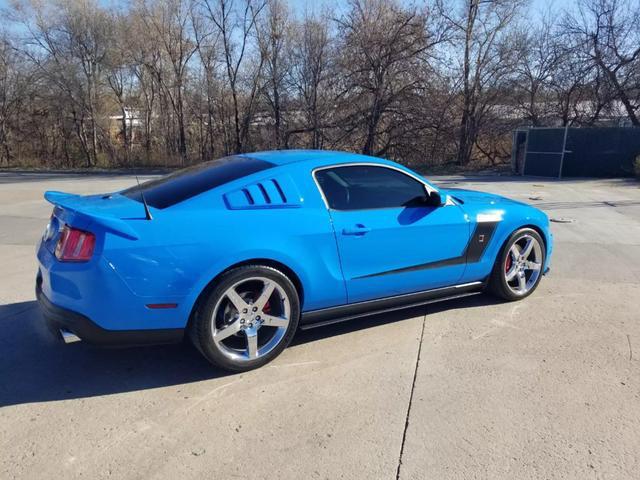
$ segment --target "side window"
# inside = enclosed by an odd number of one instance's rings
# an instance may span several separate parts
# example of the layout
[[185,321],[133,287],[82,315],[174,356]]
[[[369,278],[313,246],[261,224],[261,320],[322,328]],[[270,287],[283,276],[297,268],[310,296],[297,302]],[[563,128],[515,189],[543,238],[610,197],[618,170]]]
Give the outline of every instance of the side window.
[[396,170],[383,167],[361,165],[363,166],[339,166],[316,171],[315,176],[326,198],[330,208],[338,210],[357,210],[383,208],[406,207],[418,204],[425,196],[424,185],[408,175]]
[[245,176],[273,167],[272,163],[250,157],[240,156],[232,156],[194,165],[162,177],[125,190],[120,193],[134,200],[141,202],[141,197],[144,193],[146,202],[156,208],[163,209],[176,204],[214,188]]

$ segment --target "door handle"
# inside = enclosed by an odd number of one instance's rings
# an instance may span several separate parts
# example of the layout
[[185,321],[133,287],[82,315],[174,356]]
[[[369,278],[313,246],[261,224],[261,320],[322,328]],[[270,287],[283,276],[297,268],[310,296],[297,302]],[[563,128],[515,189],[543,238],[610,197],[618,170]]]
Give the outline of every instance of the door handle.
[[345,228],[342,230],[342,234],[345,235],[350,235],[361,236],[371,231],[371,228],[369,228],[361,224],[357,224],[353,227],[349,228]]

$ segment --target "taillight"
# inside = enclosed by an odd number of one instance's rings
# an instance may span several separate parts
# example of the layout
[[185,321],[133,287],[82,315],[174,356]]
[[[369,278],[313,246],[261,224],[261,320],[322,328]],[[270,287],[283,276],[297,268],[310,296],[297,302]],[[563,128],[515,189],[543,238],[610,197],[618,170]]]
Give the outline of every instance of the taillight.
[[81,262],[90,260],[92,256],[95,245],[95,234],[81,230],[65,225],[61,233],[56,247],[55,254],[60,261]]

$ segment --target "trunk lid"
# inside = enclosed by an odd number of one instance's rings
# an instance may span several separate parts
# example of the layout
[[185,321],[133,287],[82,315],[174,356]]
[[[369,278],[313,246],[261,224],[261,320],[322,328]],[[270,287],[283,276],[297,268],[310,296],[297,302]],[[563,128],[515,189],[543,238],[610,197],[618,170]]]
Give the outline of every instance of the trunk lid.
[[125,238],[134,239],[140,238],[138,233],[130,223],[134,220],[144,220],[144,210],[141,204],[120,194],[94,195],[84,196],[54,191],[47,191],[44,195],[45,200],[54,205],[54,210],[47,228],[43,237],[43,244],[49,251],[54,252],[62,227],[66,224],[79,229],[87,229],[92,225],[98,225],[107,231]]

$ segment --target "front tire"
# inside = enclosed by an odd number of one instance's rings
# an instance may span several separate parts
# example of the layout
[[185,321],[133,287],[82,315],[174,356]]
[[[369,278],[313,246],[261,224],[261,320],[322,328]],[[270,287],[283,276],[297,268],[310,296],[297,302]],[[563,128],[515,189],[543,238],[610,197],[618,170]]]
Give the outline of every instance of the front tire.
[[542,276],[546,253],[544,241],[538,232],[530,228],[521,228],[513,233],[505,243],[497,258],[489,280],[488,289],[493,295],[508,301],[520,300],[530,295],[537,287]]
[[236,268],[224,273],[209,291],[196,312],[190,335],[194,344],[211,363],[225,370],[236,372],[246,371],[260,367],[274,359],[291,341],[297,329],[300,315],[300,303],[298,294],[294,285],[286,275],[274,268],[260,265],[250,265]]

